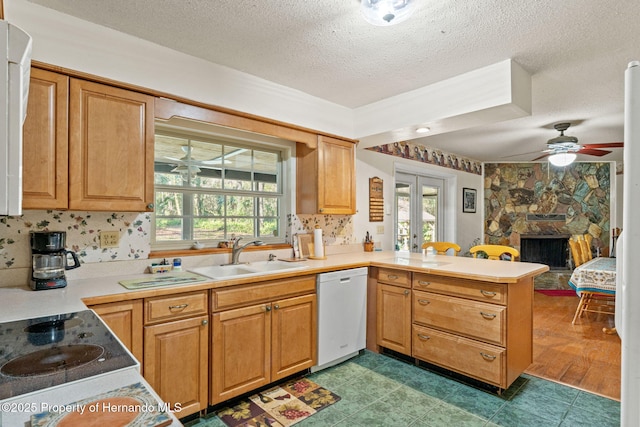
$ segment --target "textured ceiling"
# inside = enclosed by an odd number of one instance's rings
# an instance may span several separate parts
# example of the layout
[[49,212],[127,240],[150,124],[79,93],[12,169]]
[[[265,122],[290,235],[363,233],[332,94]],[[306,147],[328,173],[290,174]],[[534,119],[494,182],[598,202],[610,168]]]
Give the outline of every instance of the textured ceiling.
[[[440,0],[418,0],[419,8],[408,21],[392,27],[373,27],[360,18],[358,0],[183,0],[30,0],[35,3],[293,88],[347,107],[355,108],[511,58],[532,75],[532,116],[421,138],[420,143],[483,161],[531,160],[536,154],[515,155],[543,150],[548,139],[557,136],[552,124],[568,120],[573,124],[567,133],[577,137],[583,143],[622,141],[624,72],[629,61],[640,58],[640,33],[637,22],[640,11],[640,2],[636,0],[540,0],[528,1],[482,0],[470,1]],[[622,160],[622,149],[618,148],[604,160]],[[591,160],[595,158],[579,156],[579,160]]]

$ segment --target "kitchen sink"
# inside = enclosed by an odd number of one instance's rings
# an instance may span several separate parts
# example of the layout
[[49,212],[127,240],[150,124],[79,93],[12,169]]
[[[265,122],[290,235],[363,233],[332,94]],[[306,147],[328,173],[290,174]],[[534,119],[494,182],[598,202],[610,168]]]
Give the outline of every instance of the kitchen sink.
[[309,267],[305,265],[293,264],[288,262],[273,260],[275,261],[260,261],[234,265],[225,265],[201,267],[189,269],[190,272],[202,275],[214,280],[226,280],[240,278],[257,276],[295,270],[301,270]]

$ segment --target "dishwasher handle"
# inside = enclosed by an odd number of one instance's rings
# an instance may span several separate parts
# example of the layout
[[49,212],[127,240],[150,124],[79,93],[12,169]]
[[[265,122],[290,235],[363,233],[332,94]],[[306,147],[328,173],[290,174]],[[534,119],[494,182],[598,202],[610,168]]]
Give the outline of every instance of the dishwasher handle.
[[343,277],[339,279],[339,281],[342,285],[343,284],[351,282],[352,277]]

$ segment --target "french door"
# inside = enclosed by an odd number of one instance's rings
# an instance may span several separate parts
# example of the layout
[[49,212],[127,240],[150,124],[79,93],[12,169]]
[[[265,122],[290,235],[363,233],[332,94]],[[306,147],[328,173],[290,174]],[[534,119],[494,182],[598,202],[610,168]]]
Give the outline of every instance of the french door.
[[397,173],[395,180],[395,225],[394,229],[395,243],[395,250],[402,251],[421,252],[423,243],[443,239],[444,233],[443,206],[445,184],[444,179],[406,173]]

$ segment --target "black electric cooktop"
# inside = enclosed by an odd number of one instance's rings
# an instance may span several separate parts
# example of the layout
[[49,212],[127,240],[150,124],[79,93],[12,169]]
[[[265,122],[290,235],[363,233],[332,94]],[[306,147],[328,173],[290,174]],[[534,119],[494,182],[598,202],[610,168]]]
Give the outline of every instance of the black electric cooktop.
[[138,364],[92,310],[84,310],[79,312],[0,323],[0,400],[102,374],[134,366]]

